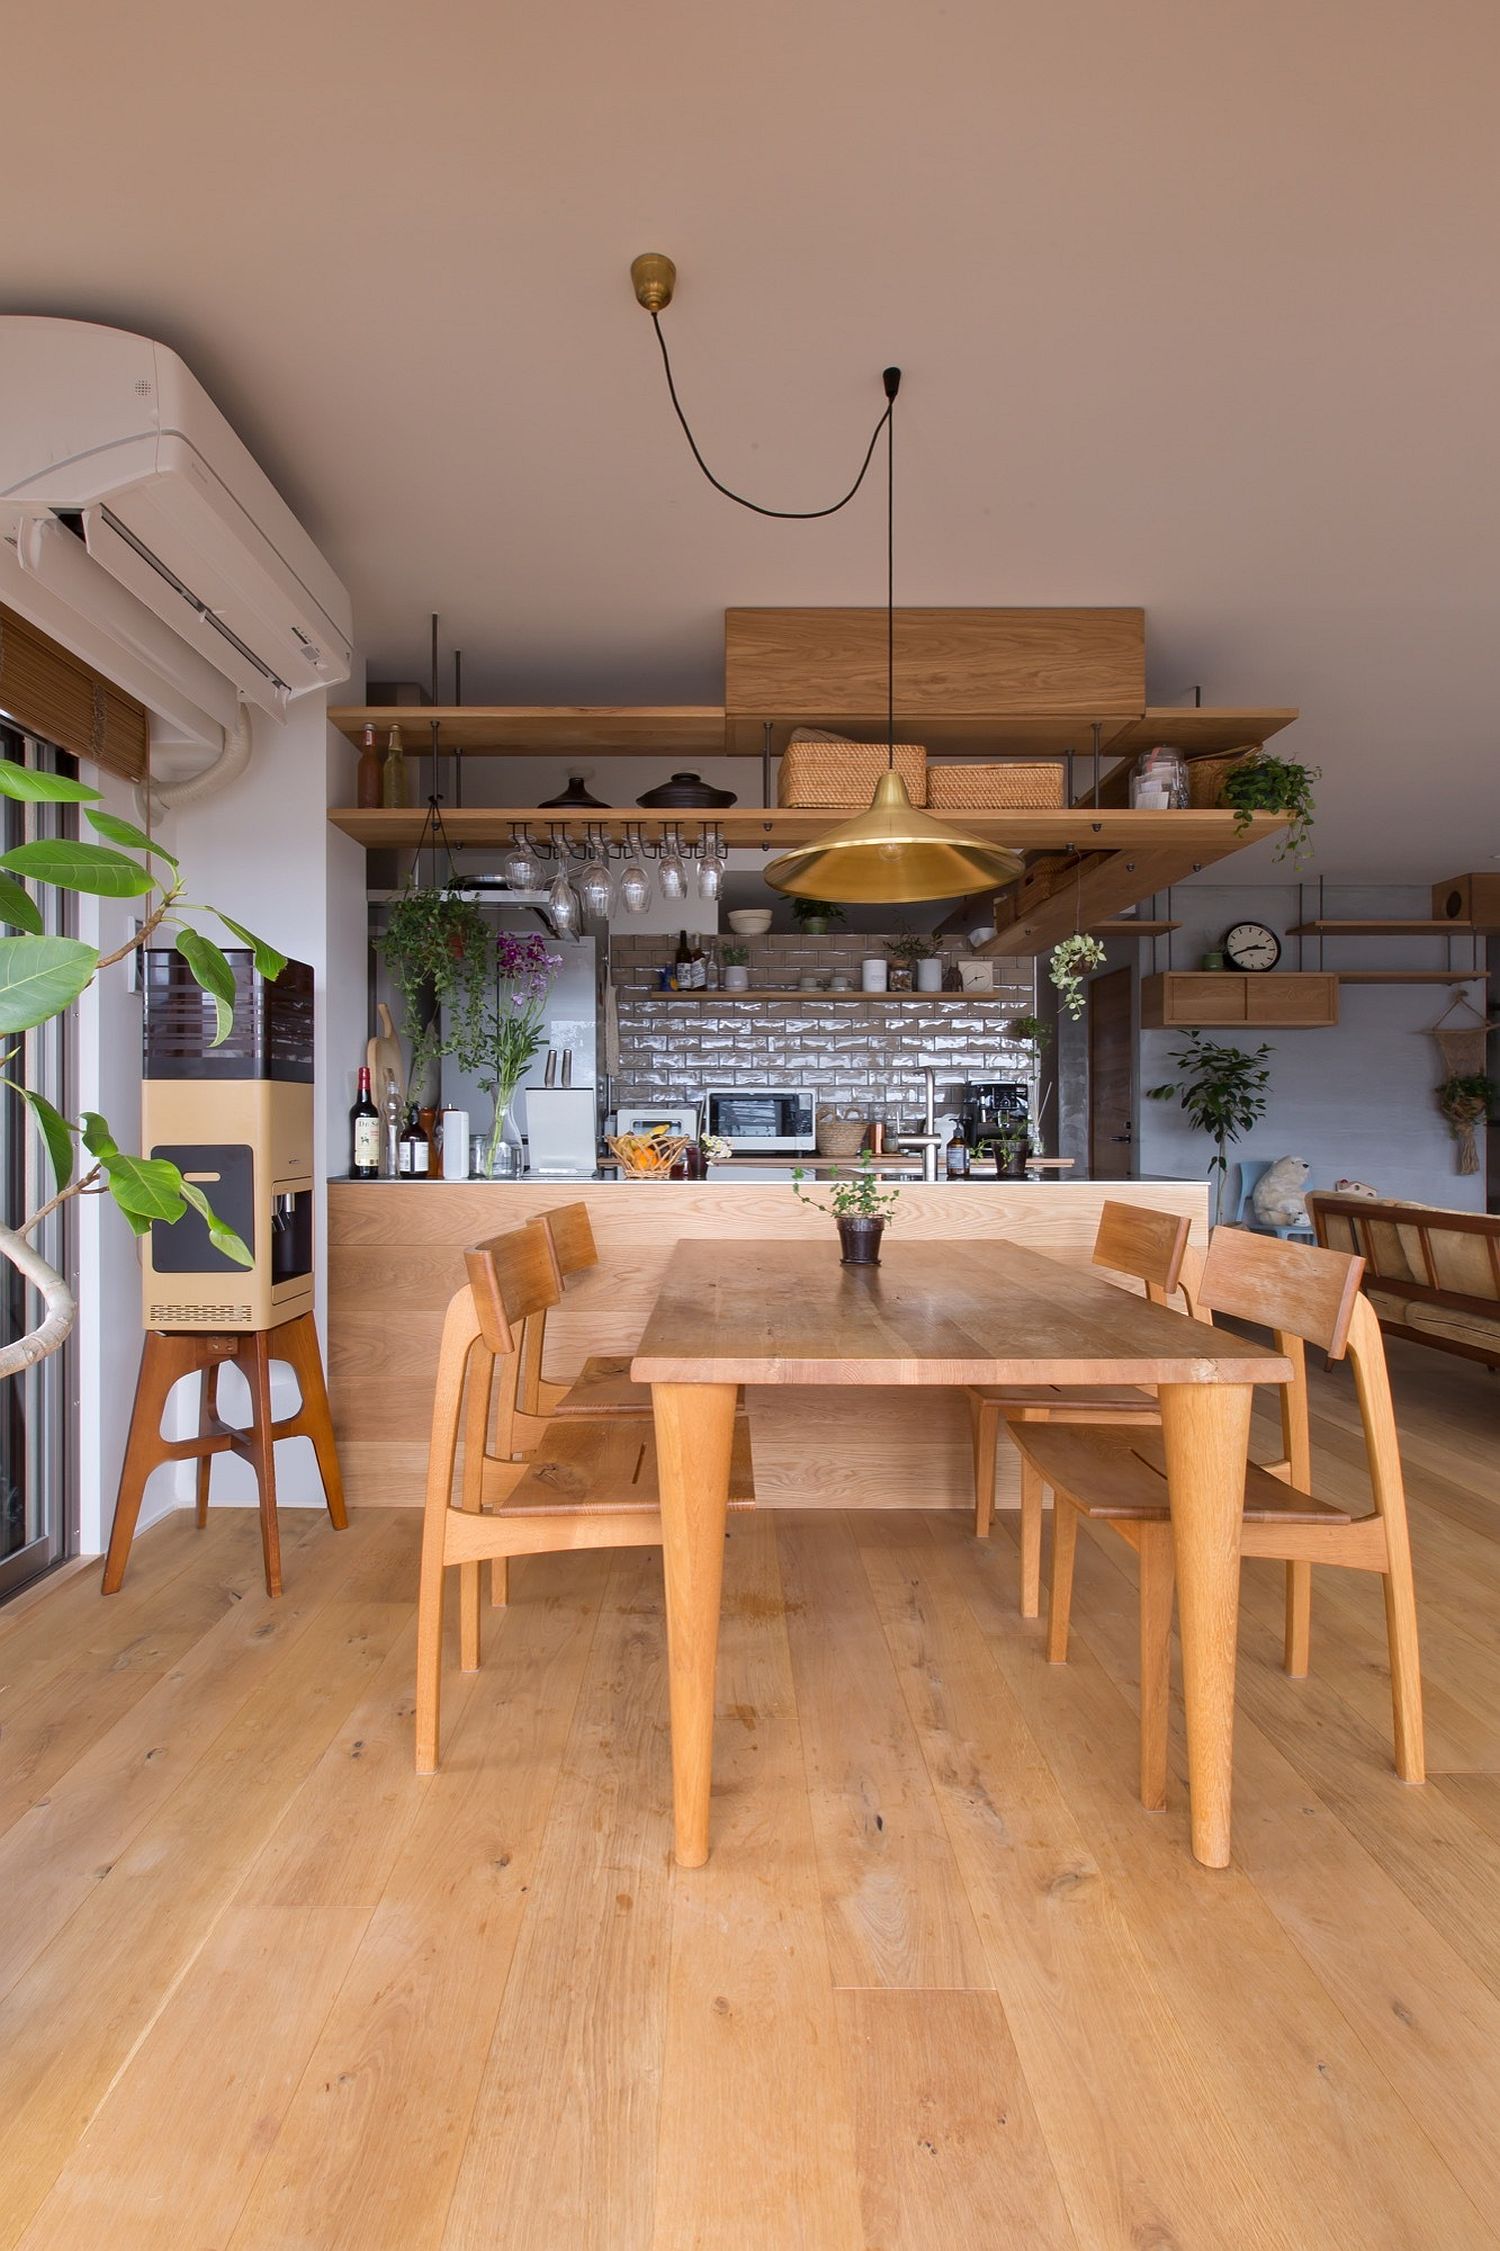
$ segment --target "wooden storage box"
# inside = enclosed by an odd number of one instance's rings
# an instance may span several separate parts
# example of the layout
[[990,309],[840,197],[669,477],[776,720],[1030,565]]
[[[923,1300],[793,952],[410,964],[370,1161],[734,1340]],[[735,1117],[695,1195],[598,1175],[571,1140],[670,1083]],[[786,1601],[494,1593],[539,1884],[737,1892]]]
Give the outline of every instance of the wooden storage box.
[[994,763],[932,762],[927,767],[927,804],[934,810],[1050,809],[1063,806],[1065,799],[1065,768],[1060,762],[1012,760]]
[[[782,755],[778,771],[777,802],[782,807],[860,812],[868,806],[876,784],[889,762],[887,745],[860,742],[813,732],[796,732]],[[894,747],[894,765],[914,806],[926,803],[927,757],[923,746],[897,743]]]
[[1500,875],[1489,873],[1467,873],[1433,886],[1431,911],[1434,919],[1462,924],[1468,923],[1485,932],[1500,932]]
[[1339,988],[1337,976],[1331,973],[1271,971],[1245,974],[1234,972],[1171,972],[1142,979],[1140,991],[1141,1028],[1237,1027],[1252,1031],[1269,1027],[1307,1028],[1331,1026],[1339,1021]]
[[[899,609],[895,616],[896,712],[954,718],[1067,716],[1075,713],[1138,714],[1145,708],[1144,613],[1143,609]],[[805,609],[732,609],[725,612],[725,700],[726,714],[811,721],[882,720],[887,708],[886,612],[882,609],[809,608]]]

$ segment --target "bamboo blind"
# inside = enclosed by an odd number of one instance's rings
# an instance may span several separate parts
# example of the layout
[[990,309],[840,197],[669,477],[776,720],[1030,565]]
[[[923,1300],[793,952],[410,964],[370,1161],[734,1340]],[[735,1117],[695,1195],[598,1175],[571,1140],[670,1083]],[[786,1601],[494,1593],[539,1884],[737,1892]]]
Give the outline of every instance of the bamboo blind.
[[0,603],[0,712],[21,730],[133,782],[145,778],[148,769],[149,721],[145,707],[4,605]]

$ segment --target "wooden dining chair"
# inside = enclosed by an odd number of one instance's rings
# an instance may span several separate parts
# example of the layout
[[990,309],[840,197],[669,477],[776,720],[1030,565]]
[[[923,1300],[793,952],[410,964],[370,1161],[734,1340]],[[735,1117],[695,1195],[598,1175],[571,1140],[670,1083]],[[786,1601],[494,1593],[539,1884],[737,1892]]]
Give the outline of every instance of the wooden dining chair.
[[[1271,1329],[1295,1373],[1281,1391],[1284,1458],[1269,1465],[1248,1464],[1241,1554],[1282,1561],[1287,1566],[1285,1668],[1295,1678],[1308,1670],[1311,1565],[1318,1563],[1378,1573],[1383,1578],[1393,1707],[1396,1770],[1404,1781],[1421,1782],[1425,1772],[1416,1612],[1403,1477],[1383,1344],[1377,1315],[1359,1289],[1363,1260],[1222,1226],[1212,1236],[1200,1282],[1202,1308]],[[1067,1656],[1077,1531],[1080,1517],[1108,1524],[1138,1552],[1140,1567],[1140,1795],[1148,1809],[1165,1804],[1174,1552],[1162,1439],[1149,1428],[1091,1429],[1013,1425],[1013,1434],[1038,1479],[1053,1490],[1053,1564],[1047,1657],[1061,1663]],[[1312,1494],[1306,1345],[1352,1364],[1373,1501],[1371,1512],[1359,1517]]]
[[[1052,1385],[970,1386],[968,1396],[973,1435],[976,1537],[988,1536],[993,1516],[999,1429],[1027,1424],[1100,1425],[1145,1425],[1161,1420],[1153,1392],[1138,1387],[1063,1387]],[[1146,1207],[1107,1200],[1102,1207],[1091,1256],[1094,1264],[1139,1280],[1152,1302],[1166,1306],[1183,1285],[1190,1224],[1187,1218]],[[1020,1468],[1021,1561],[1020,1606],[1023,1617],[1039,1615],[1044,1486],[1022,1450]]]
[[[438,1364],[424,1514],[418,1605],[416,1764],[420,1774],[436,1771],[439,1744],[443,1599],[447,1570],[457,1567],[460,1585],[460,1663],[469,1672],[480,1664],[480,1565],[488,1559],[500,1575],[500,1600],[508,1593],[505,1570],[511,1556],[585,1548],[660,1544],[662,1538],[654,1425],[635,1417],[569,1418],[551,1421],[529,1460],[499,1459],[484,1444],[494,1381],[514,1383],[526,1321],[558,1304],[561,1287],[549,1233],[533,1222],[465,1251],[468,1280],[447,1305]],[[735,1417],[728,1506],[741,1510],[755,1504],[748,1421],[743,1410]],[[461,1430],[466,1439],[458,1501],[454,1501],[454,1473]]]

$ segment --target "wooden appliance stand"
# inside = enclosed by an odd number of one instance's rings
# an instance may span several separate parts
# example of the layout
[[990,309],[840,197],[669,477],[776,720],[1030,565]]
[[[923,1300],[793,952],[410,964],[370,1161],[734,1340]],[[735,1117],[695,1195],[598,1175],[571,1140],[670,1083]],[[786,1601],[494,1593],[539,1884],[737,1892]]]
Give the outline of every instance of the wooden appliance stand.
[[[274,1458],[276,1440],[305,1435],[314,1445],[332,1527],[346,1529],[347,1516],[315,1323],[308,1312],[269,1330],[246,1332],[146,1332],[128,1439],[101,1592],[116,1593],[122,1584],[146,1483],[153,1469],[165,1461],[197,1460],[196,1513],[200,1528],[207,1522],[211,1457],[231,1450],[251,1463],[257,1479],[267,1594],[279,1597],[282,1585]],[[169,1394],[180,1378],[204,1373],[197,1437],[170,1441],[162,1435],[162,1420]],[[218,1372],[229,1361],[239,1366],[249,1386],[252,1412],[249,1426],[243,1430],[222,1421],[217,1408]],[[291,1364],[302,1394],[296,1413],[279,1423],[271,1419],[270,1366],[276,1360]]]

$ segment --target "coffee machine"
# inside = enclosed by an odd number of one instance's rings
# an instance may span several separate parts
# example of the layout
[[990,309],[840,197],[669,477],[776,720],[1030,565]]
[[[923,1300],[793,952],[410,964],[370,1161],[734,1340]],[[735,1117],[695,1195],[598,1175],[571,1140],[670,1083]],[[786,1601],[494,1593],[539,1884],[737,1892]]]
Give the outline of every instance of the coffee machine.
[[174,1225],[155,1221],[143,1243],[144,1321],[149,1331],[265,1331],[312,1312],[314,1209],[313,971],[309,965],[290,961],[275,981],[261,977],[247,948],[225,953],[235,977],[234,1020],[227,1039],[215,1047],[216,1010],[176,949],[152,948],[144,953],[143,1150],[176,1165],[250,1249],[255,1264],[248,1271],[213,1248],[204,1219],[190,1208]]
[[1026,1133],[1028,1126],[1028,1095],[1025,1081],[992,1080],[966,1082],[961,1115],[962,1132],[971,1153],[1001,1134]]

